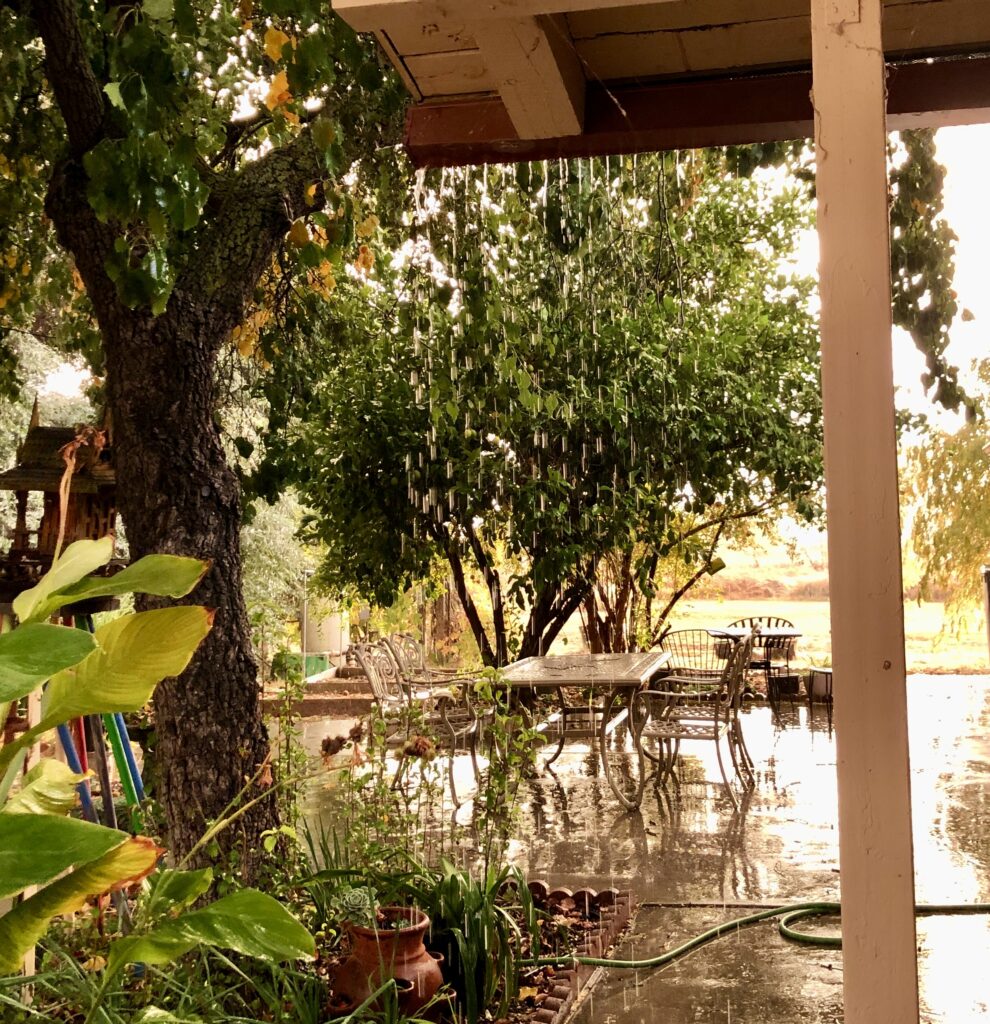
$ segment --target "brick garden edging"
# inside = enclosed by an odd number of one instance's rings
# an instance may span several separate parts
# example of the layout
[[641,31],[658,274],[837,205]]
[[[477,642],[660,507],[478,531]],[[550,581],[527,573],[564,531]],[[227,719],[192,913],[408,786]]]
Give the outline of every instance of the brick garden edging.
[[[590,918],[594,909],[598,912],[598,920],[593,928],[587,930],[574,949],[574,956],[599,958],[605,956],[628,924],[636,905],[630,892],[611,888],[598,891],[587,888],[573,890],[566,888],[551,889],[545,881],[531,881],[528,886],[536,906],[542,910],[564,909],[564,901],[572,901],[575,908]],[[536,1010],[532,1019],[540,1024],[564,1024],[578,997],[599,968],[577,964],[572,967],[557,969],[552,990]]]

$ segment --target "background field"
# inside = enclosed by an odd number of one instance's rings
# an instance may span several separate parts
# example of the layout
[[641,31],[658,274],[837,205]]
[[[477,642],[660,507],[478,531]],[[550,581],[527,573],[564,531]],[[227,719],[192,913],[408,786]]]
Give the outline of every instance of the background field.
[[[671,624],[676,628],[689,628],[697,626],[726,625],[740,618],[760,615],[779,616],[790,620],[802,633],[797,650],[798,665],[830,664],[829,602],[811,601],[715,599],[683,602],[676,611]],[[943,628],[943,607],[940,603],[907,601],[904,608],[907,667],[910,673],[936,673],[986,672],[990,669],[986,637],[981,624],[974,621],[960,636]]]
[[[719,551],[727,566],[677,605],[669,621],[672,628],[724,626],[744,617],[775,616],[791,620],[802,633],[797,650],[798,667],[831,663],[826,540],[822,533],[798,530],[787,543],[751,544],[744,549]],[[904,602],[907,671],[914,673],[985,673],[990,671],[990,660],[982,615],[975,610],[964,623],[948,623],[941,602],[918,602],[910,596]],[[580,617],[574,616],[553,651],[557,652],[582,644]],[[915,593],[918,571],[907,556],[904,568],[905,585],[909,594]]]

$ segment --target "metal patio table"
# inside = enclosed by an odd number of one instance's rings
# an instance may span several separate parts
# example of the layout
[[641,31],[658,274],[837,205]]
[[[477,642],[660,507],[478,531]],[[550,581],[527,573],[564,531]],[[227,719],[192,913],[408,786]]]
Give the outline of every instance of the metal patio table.
[[[621,789],[610,768],[608,753],[609,736],[619,724],[627,718],[633,695],[660,675],[671,658],[665,650],[628,654],[571,654],[524,658],[502,670],[502,682],[517,690],[552,691],[557,695],[558,708],[543,726],[559,725],[559,738],[556,749],[546,764],[552,764],[560,754],[567,739],[598,738],[598,752],[606,777],[613,792],[627,810],[638,806],[638,799],[630,799]],[[566,688],[588,689],[591,693],[590,701],[576,705],[566,704]]]

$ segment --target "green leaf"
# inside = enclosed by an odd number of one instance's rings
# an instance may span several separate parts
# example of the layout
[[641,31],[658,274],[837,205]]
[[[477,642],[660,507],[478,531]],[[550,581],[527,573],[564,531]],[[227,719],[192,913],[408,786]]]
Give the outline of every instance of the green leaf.
[[108,97],[112,105],[118,109],[125,111],[126,105],[121,94],[120,82],[109,82],[104,87],[104,92]]
[[33,618],[46,618],[63,605],[94,597],[115,596],[131,592],[178,598],[187,595],[199,582],[209,568],[209,563],[193,558],[161,554],[146,555],[111,577],[90,577],[61,588],[50,596],[34,613]]
[[29,886],[45,884],[75,865],[93,862],[128,839],[124,833],[76,819],[45,815],[1,814],[0,819],[0,900],[18,893]]
[[99,628],[94,635],[98,647],[79,664],[52,677],[46,693],[42,719],[37,725],[0,749],[0,773],[17,751],[48,730],[73,718],[90,714],[139,710],[148,701],[158,681],[181,673],[212,626],[213,613],[199,606],[178,606],[122,616]]
[[107,968],[109,974],[129,963],[140,962],[159,965],[168,963],[199,945],[230,949],[242,954],[273,962],[302,958],[312,958],[315,954],[315,941],[307,930],[274,898],[252,889],[243,889],[223,898],[201,910],[191,912],[160,926],[147,935],[125,937],[112,945]]
[[178,1016],[171,1012],[154,1006],[148,1006],[133,1018],[134,1024],[202,1024],[202,1018],[196,1015],[188,1016]]
[[144,0],[142,7],[143,13],[148,17],[154,20],[159,20],[171,17],[173,10],[173,0]]
[[10,797],[0,810],[0,814],[20,813],[61,815],[70,812],[78,802],[77,785],[86,779],[86,774],[78,774],[62,762],[46,758],[40,762],[25,775],[20,789]]
[[51,611],[37,611],[58,591],[74,584],[98,568],[108,563],[113,553],[114,540],[108,536],[97,541],[83,540],[75,542],[65,549],[49,570],[36,586],[19,594],[13,601],[13,610],[22,624],[34,620],[47,618]]
[[89,654],[96,646],[92,635],[82,630],[44,623],[29,623],[0,636],[0,702],[14,701],[28,694],[52,675],[77,663]]
[[213,879],[213,872],[211,868],[205,868],[200,870],[186,871],[171,869],[163,869],[154,877],[151,903],[156,911],[183,909],[191,904],[209,889]]
[[[139,880],[154,869],[161,852],[151,840],[144,837],[130,837],[98,859],[63,876],[12,908],[0,921],[0,973],[12,973],[18,969],[23,956],[45,932],[53,917],[82,908],[87,899],[124,884]],[[9,816],[11,821],[59,822],[64,820],[47,816]]]

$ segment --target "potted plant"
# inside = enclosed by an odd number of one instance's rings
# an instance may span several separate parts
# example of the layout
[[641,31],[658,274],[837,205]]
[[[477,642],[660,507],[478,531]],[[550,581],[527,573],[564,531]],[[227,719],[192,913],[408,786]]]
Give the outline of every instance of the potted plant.
[[350,955],[332,972],[331,983],[338,1004],[347,1012],[364,1003],[390,979],[394,979],[398,996],[398,1008],[405,1015],[413,1015],[431,1001],[443,982],[439,964],[442,958],[425,950],[424,939],[431,920],[421,909],[409,906],[379,906],[376,890],[366,885],[343,890],[334,895],[332,904],[350,940]]

